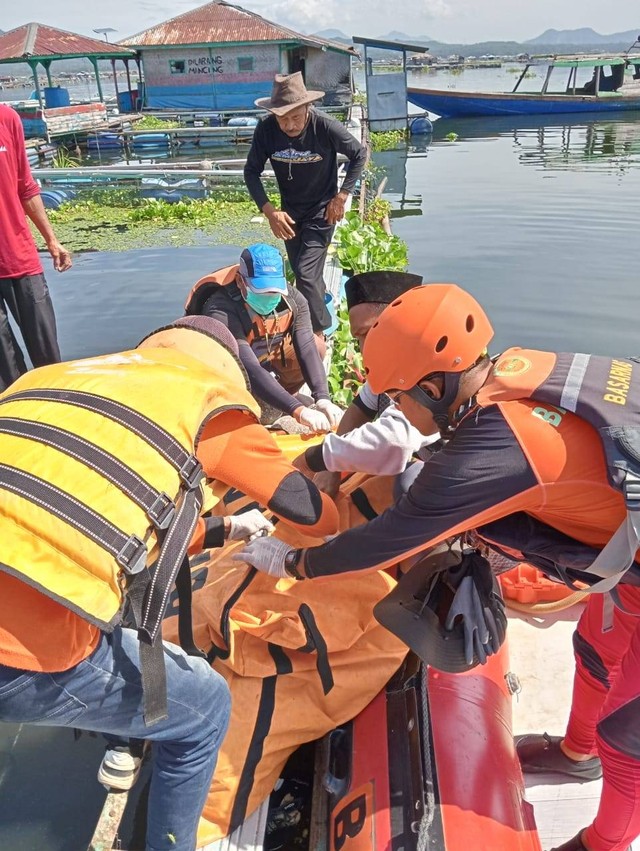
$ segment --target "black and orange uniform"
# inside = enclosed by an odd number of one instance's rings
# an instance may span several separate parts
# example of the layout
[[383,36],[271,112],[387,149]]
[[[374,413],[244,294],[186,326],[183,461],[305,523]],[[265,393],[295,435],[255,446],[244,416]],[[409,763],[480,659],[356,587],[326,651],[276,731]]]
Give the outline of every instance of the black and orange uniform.
[[[395,505],[365,525],[348,531],[323,546],[305,551],[304,573],[311,577],[384,567],[456,535],[475,529],[487,542],[511,553],[525,550],[528,558],[557,576],[557,564],[569,579],[593,580],[580,571],[604,547],[626,517],[623,495],[609,483],[603,444],[594,426],[566,409],[532,399],[532,392],[547,376],[555,354],[513,349],[501,356],[470,408],[460,413],[455,431],[446,446],[427,460],[411,488]],[[587,830],[587,842],[599,851],[625,849],[640,832],[640,618],[615,609],[612,628],[603,633],[603,595],[593,594],[581,619],[574,640],[577,669],[572,710],[565,743],[579,753],[599,751],[607,782],[597,819]],[[636,562],[617,588],[622,603],[629,612],[640,615],[640,567]],[[602,389],[624,402],[624,381]]]
[[306,382],[315,401],[330,398],[326,375],[315,343],[307,301],[301,293],[289,285],[288,291],[272,314],[263,316],[254,311],[243,298],[237,284],[239,264],[218,270],[202,278],[194,286],[184,307],[187,313],[212,317],[226,326],[238,342],[240,359],[248,374],[253,395],[267,404],[290,415],[302,403],[292,395]]
[[[222,347],[196,333],[217,363],[209,370],[200,359],[166,348],[147,348],[41,368],[23,376],[0,396],[0,521],[4,551],[0,559],[0,665],[38,672],[64,672],[88,657],[97,646],[101,630],[117,623],[120,586],[115,558],[112,562],[104,540],[84,537],[82,526],[72,515],[64,516],[65,502],[53,503],[54,512],[46,510],[24,488],[36,479],[45,496],[53,486],[73,510],[89,512],[86,507],[110,520],[106,527],[129,523],[139,510],[135,489],[125,496],[108,481],[113,458],[122,471],[124,459],[138,469],[138,485],[142,493],[142,476],[171,478],[162,466],[156,468],[155,454],[121,423],[110,418],[112,410],[129,408],[135,426],[138,412],[159,414],[162,427],[187,444],[193,439],[193,456],[215,493],[216,483],[240,489],[288,523],[313,534],[326,535],[337,531],[338,513],[331,500],[318,492],[285,458],[268,432],[257,422],[258,408],[244,386],[242,372]],[[205,522],[198,520],[189,545],[191,552],[216,543],[205,537]],[[90,445],[97,446],[104,469],[94,470],[76,456]],[[151,557],[153,537],[144,536],[141,549]],[[94,406],[103,407],[105,426]]]

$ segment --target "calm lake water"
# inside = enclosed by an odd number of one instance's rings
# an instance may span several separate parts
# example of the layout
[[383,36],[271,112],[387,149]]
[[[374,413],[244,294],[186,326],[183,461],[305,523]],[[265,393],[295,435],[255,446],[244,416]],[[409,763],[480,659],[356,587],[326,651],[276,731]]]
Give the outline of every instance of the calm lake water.
[[[394,204],[393,230],[409,244],[410,268],[429,281],[454,281],[471,290],[486,308],[496,327],[494,351],[513,345],[625,355],[640,352],[637,327],[640,317],[636,244],[640,219],[640,115],[637,120],[535,121],[506,123],[501,119],[435,121],[433,137],[413,138],[408,148],[374,155],[375,162],[387,171],[386,195]],[[195,248],[162,248],[77,256],[72,271],[57,276],[44,259],[58,319],[63,357],[72,358],[134,346],[148,330],[179,315],[188,289],[203,272],[234,262],[241,246],[210,247],[205,244]],[[103,746],[85,735],[76,744],[70,731],[28,730],[5,726],[0,737],[0,847],[18,851],[80,851],[87,846],[104,795],[94,779]],[[499,72],[467,71],[457,77],[442,73],[414,77],[423,86],[509,90],[514,77],[502,68]]]

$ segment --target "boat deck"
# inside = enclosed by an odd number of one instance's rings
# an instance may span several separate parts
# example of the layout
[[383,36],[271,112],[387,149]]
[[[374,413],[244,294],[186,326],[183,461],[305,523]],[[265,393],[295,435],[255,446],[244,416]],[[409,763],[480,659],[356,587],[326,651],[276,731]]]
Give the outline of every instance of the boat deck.
[[[545,731],[552,735],[563,735],[569,711],[574,668],[572,648],[572,635],[582,610],[582,603],[563,611],[540,618],[510,611],[509,630],[510,670],[518,675],[523,690],[513,700],[513,735]],[[542,848],[547,851],[575,835],[593,819],[597,810],[602,780],[583,783],[560,782],[552,775],[525,775],[527,798],[533,805]],[[632,844],[633,851],[640,851],[640,839]]]

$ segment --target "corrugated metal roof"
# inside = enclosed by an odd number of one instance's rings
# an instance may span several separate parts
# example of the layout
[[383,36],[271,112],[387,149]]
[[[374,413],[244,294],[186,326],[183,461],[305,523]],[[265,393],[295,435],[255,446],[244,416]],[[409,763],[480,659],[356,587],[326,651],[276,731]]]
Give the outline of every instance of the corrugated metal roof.
[[39,23],[29,23],[0,35],[0,62],[19,62],[34,58],[60,58],[68,56],[95,56],[102,57],[135,55],[130,51],[118,45],[111,45],[106,42],[50,27]]
[[347,45],[312,36],[306,36],[269,21],[257,14],[220,0],[214,0],[202,6],[122,40],[119,44],[140,47],[198,44],[221,44],[225,43],[275,41],[297,42],[321,48],[326,47],[349,53],[355,53],[354,49]]

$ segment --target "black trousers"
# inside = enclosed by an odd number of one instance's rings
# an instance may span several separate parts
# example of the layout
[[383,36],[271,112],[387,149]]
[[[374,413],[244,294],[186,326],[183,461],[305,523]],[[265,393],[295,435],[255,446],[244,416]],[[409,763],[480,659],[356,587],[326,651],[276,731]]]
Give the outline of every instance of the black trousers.
[[327,224],[325,218],[317,218],[295,225],[296,234],[292,239],[284,241],[288,257],[296,278],[295,285],[308,301],[313,329],[316,333],[329,328],[331,324],[331,318],[325,303],[326,286],[323,275],[324,265],[335,226]]
[[28,369],[18,342],[9,322],[9,311],[20,329],[29,356],[34,367],[60,362],[61,358],[57,340],[57,334],[54,310],[44,275],[39,274],[13,278],[0,278],[0,392],[7,387]]

